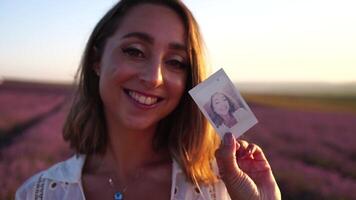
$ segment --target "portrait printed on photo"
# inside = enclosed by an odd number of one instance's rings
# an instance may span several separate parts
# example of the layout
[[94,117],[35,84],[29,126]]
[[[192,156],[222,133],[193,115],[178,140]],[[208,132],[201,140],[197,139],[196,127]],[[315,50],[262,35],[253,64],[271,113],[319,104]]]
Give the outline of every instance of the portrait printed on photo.
[[210,122],[219,134],[221,137],[227,132],[233,133],[236,138],[240,136],[258,122],[255,116],[242,97],[239,92],[228,77],[224,71],[220,69],[203,82],[198,85],[189,91],[190,94],[204,115]]

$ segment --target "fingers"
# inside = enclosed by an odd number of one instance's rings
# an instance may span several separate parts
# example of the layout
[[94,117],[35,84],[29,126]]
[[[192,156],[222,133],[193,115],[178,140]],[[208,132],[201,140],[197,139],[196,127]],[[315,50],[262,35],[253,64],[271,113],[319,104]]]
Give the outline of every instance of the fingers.
[[239,140],[235,141],[239,144],[239,149],[238,147],[236,154],[236,159],[242,159],[249,158],[254,159],[254,154],[259,148],[256,144],[250,143],[244,140]]
[[226,133],[220,146],[217,150],[215,154],[220,174],[223,179],[228,176],[231,177],[238,174],[239,169],[238,168],[236,160],[236,149],[240,146],[239,144],[235,142],[235,139],[231,133]]
[[[243,197],[249,197],[254,196],[260,193],[269,193],[272,189],[277,195],[279,191],[268,162],[265,157],[261,149],[258,145],[242,140],[236,140],[231,133],[226,133],[220,146],[216,152],[216,159],[221,177],[228,190],[230,196],[238,199],[246,199]],[[255,190],[259,188],[259,191]],[[267,190],[267,192],[262,191]]]
[[267,161],[267,160],[261,148],[257,145],[253,143],[248,143],[247,141],[243,140],[237,140],[236,142],[240,144],[239,147],[238,149],[237,147],[236,158],[239,159],[245,159],[249,158],[257,160],[262,160]]
[[241,159],[249,158],[254,159],[254,154],[257,152],[262,152],[262,151],[256,144],[250,143],[244,140],[235,140],[234,136],[230,133],[226,133],[219,148],[216,152],[216,156],[217,158],[221,158],[220,161],[225,163],[234,168],[236,166],[233,166],[232,158],[234,158],[238,160]]
[[260,183],[259,178],[255,178],[261,174],[270,174],[271,172],[270,166],[262,150],[258,145],[242,140],[237,140],[237,143],[241,144],[239,149],[237,149],[236,156],[237,164],[240,169],[249,176],[258,184]]
[[[246,172],[252,170],[268,170],[270,167],[268,162],[261,148],[257,145],[252,143],[248,143],[247,141],[243,140],[235,140],[234,136],[230,133],[226,133],[220,146],[217,150],[215,155],[216,155],[217,162],[219,167],[220,175],[228,174],[231,175],[231,173],[237,175],[242,171]],[[250,166],[253,164],[253,168]]]

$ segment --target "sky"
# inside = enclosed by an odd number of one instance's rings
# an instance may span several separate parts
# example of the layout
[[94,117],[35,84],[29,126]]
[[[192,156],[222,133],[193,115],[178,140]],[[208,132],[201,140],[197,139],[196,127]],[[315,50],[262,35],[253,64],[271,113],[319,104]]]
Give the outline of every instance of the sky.
[[[356,1],[352,0],[221,0],[184,0],[198,21],[208,50],[208,55],[212,73],[222,67],[234,82],[318,82],[339,83],[356,82]],[[0,0],[0,79],[11,78],[41,81],[64,82],[72,81],[76,72],[84,46],[95,24],[116,1],[112,0],[68,0],[54,1],[32,0]]]

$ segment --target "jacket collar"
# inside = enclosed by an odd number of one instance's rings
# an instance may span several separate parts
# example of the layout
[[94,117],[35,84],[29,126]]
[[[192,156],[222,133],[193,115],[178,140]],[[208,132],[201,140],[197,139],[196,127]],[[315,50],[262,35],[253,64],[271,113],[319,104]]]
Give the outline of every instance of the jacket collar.
[[44,172],[43,177],[46,178],[59,181],[73,183],[78,183],[81,181],[82,171],[85,161],[86,156],[82,154],[76,154],[67,160],[59,163],[51,167],[47,170]]

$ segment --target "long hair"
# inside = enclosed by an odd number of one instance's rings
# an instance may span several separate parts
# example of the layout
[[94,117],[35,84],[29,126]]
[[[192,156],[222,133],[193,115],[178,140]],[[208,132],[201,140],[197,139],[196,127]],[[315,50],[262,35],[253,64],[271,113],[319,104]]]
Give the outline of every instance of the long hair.
[[63,137],[77,153],[89,154],[98,153],[104,153],[108,142],[107,130],[103,108],[103,104],[99,94],[99,79],[94,70],[94,64],[100,60],[105,46],[106,41],[115,31],[120,26],[120,22],[130,9],[137,5],[147,3],[165,6],[176,12],[184,24],[188,56],[189,56],[189,68],[187,74],[186,87],[183,95],[177,107],[166,117],[159,122],[152,145],[155,150],[164,148],[169,149],[171,156],[180,164],[188,179],[192,182],[211,183],[217,180],[210,166],[210,162],[214,157],[214,153],[219,142],[216,134],[208,124],[208,122],[188,95],[188,90],[204,80],[206,75],[206,70],[204,46],[198,25],[193,16],[186,6],[181,1],[173,0],[122,0],[112,7],[97,24],[90,36],[83,54],[77,75],[78,87],[75,97],[63,129]]
[[220,92],[217,92],[212,95],[211,94],[210,102],[211,116],[210,116],[212,120],[217,127],[220,127],[223,123],[224,121],[222,117],[217,113],[216,112],[213,105],[213,97],[218,94],[220,94],[224,96],[228,103],[229,107],[228,113],[232,116],[232,113],[236,111],[238,107],[237,106],[231,99],[228,95],[225,94]]

